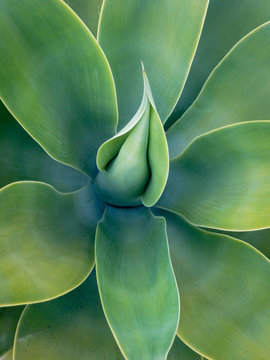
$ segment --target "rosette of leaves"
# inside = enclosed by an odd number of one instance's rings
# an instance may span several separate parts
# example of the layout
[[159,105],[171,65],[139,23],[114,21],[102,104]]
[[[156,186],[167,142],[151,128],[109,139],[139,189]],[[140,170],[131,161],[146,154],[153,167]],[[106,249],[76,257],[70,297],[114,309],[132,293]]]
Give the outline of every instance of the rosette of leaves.
[[270,3],[266,0],[190,0],[103,0],[62,1],[58,0],[0,0],[0,93],[1,97],[0,140],[0,359],[29,360],[81,360],[98,359],[160,360],[164,359],[267,360],[270,352],[269,274],[270,179]]

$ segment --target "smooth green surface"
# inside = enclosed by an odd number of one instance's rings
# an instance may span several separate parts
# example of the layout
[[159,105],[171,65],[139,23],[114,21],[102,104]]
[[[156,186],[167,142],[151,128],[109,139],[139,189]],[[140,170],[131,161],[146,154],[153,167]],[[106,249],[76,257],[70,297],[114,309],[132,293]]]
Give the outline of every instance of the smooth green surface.
[[99,297],[94,270],[87,280],[78,288],[66,295],[58,299],[46,303],[31,305],[27,307],[20,322],[17,334],[15,346],[15,355],[14,360],[72,360],[76,359],[85,360],[119,360],[123,359],[104,316]]
[[59,0],[0,0],[0,31],[2,39],[0,47],[0,96],[15,117],[53,158],[83,170],[92,176],[96,174],[95,158],[98,147],[105,140],[113,135],[117,122],[117,113],[115,91],[111,71],[102,51],[94,38],[89,31],[65,3]]
[[168,148],[164,131],[160,118],[156,110],[150,86],[145,72],[143,68],[144,91],[141,104],[135,115],[127,125],[117,134],[112,138],[108,140],[99,148],[97,156],[97,166],[101,170],[96,179],[97,189],[106,202],[119,206],[128,206],[141,204],[142,201],[145,206],[150,207],[154,205],[161,195],[166,184],[169,170],[169,159]]
[[270,2],[265,0],[211,0],[209,5],[202,33],[196,53],[183,92],[173,113],[168,122],[167,126],[179,118],[195,99],[210,73],[213,69],[232,47],[238,41],[249,32],[258,26],[270,20]]
[[46,182],[53,186],[60,191],[73,191],[83,187],[88,183],[90,179],[82,173],[72,168],[54,160],[35,142],[10,114],[0,100],[0,187],[2,187],[16,181],[30,180]]
[[181,296],[181,313],[178,334],[187,343],[207,358],[221,360],[230,360],[234,359],[241,360],[268,359],[270,351],[269,335],[270,331],[270,312],[269,308],[270,296],[270,265],[268,260],[251,246],[243,242],[224,235],[218,235],[200,230],[188,224],[178,215],[159,210],[158,214],[166,217],[167,229],[171,257]]
[[270,227],[270,121],[255,121],[225,127],[206,134],[198,138],[177,158],[171,161],[169,178],[164,192],[157,206],[159,206],[181,214],[194,224],[206,227],[227,230],[252,230]]
[[13,353],[11,349],[10,351],[9,351],[3,355],[0,359],[1,360],[13,360]]
[[94,238],[96,223],[102,214],[102,208],[95,196],[91,187],[87,187],[77,192],[68,194],[61,194],[45,183],[21,182],[3,188],[0,193],[0,305],[20,304],[43,301],[59,296],[71,290],[80,284],[89,275],[94,263]]
[[148,209],[142,207],[130,209],[113,208],[108,206],[102,220],[98,225],[96,237],[96,261],[98,285],[105,313],[116,339],[127,359],[132,360],[142,359],[147,360],[164,360],[173,340],[178,323],[179,311],[179,297],[169,256],[165,222],[163,218],[154,217]]
[[168,355],[167,360],[202,360],[202,359],[201,355],[198,354],[192,350],[183,342],[182,342],[178,336],[176,336],[172,347]]
[[2,359],[1,356],[8,352],[12,349],[14,340],[15,333],[18,321],[24,307],[22,306],[17,306],[19,307],[14,307],[0,308],[0,359]]
[[98,22],[102,3],[102,1],[104,0],[65,0],[65,1],[75,12],[84,22],[90,30],[95,37],[97,33]]
[[173,158],[180,154],[184,149],[195,137],[217,128],[227,125],[239,122],[258,120],[270,120],[270,73],[269,69],[270,59],[270,22],[255,30],[237,44],[233,49],[223,60],[210,76],[204,86],[199,96],[183,117],[170,128],[167,133],[167,138],[170,151],[170,157]]
[[139,106],[143,89],[140,79],[140,62],[143,61],[148,75],[159,115],[164,122],[173,109],[179,96],[186,78],[198,41],[208,3],[208,0],[173,0],[169,1],[159,0],[105,0],[99,28],[98,39],[109,61],[114,75],[118,99],[120,120],[119,125],[121,129],[132,118]]

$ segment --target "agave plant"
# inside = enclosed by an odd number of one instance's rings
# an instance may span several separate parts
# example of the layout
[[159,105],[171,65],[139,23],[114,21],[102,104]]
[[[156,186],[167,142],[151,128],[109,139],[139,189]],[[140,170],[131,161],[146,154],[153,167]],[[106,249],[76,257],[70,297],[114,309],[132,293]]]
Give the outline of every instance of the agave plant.
[[0,166],[0,360],[82,360],[97,359],[160,360],[165,359],[268,360],[270,351],[270,294],[269,275],[270,187],[270,1],[264,0],[191,0],[103,0],[70,0],[0,0],[0,93],[1,97]]

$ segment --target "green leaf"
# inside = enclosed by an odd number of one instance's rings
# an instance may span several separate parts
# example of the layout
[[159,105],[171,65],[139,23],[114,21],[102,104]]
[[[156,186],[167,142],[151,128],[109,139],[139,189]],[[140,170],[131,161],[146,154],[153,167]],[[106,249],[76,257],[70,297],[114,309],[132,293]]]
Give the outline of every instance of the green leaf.
[[47,184],[31,182],[18,182],[3,188],[0,193],[0,305],[15,305],[43,301],[62,295],[79,285],[89,275],[94,263],[94,238],[96,223],[102,213],[102,206],[95,197],[92,187],[86,187],[77,192],[67,194],[59,193]]
[[194,224],[210,228],[239,231],[254,230],[270,227],[270,169],[269,165],[270,153],[270,121],[254,121],[229,126],[210,132],[194,140],[178,158],[171,161],[169,178],[164,192],[157,206],[159,206],[181,214]]
[[243,242],[224,235],[213,234],[196,228],[188,224],[178,215],[163,211],[157,211],[158,215],[166,216],[167,228],[171,257],[181,295],[181,315],[178,333],[181,339],[204,356],[211,359],[226,360],[231,359],[244,360],[267,359],[270,352],[269,334],[270,330],[270,314],[269,310],[270,294],[270,265],[268,260],[251,246]]
[[65,0],[65,1],[75,12],[84,22],[91,31],[94,36],[96,36],[97,32],[99,17],[100,12],[102,3],[102,0]]
[[96,183],[101,196],[109,203],[120,206],[129,206],[133,204],[141,204],[142,201],[145,206],[150,207],[154,205],[162,194],[167,180],[169,169],[169,156],[165,133],[160,119],[156,110],[149,83],[145,72],[143,68],[144,91],[141,104],[136,114],[126,126],[117,134],[112,138],[108,140],[99,148],[97,156],[97,166],[101,170],[96,179]]
[[98,285],[106,317],[121,349],[126,358],[130,360],[145,359],[143,360],[165,359],[174,338],[179,316],[179,296],[169,256],[165,223],[163,218],[154,217],[148,209],[141,207],[129,209],[114,208],[108,206],[102,221],[98,223],[96,238],[96,261]]
[[214,232],[216,232],[226,234],[232,237],[239,239],[248,243],[264,254],[266,257],[270,258],[270,230],[268,227],[268,229],[253,231],[242,232],[238,232],[218,231],[214,229],[209,229],[209,231]]
[[93,359],[98,360],[119,360],[123,358],[113,337],[105,318],[100,301],[95,276],[94,270],[89,277],[79,288],[60,298],[44,303],[27,306],[20,321],[15,341],[15,355],[14,360],[72,360],[76,359],[85,360]]
[[3,355],[0,359],[1,360],[13,360],[13,351],[11,350],[9,351]]
[[0,96],[10,111],[21,124],[41,145],[54,158],[64,163],[84,171],[93,177],[96,173],[95,157],[99,145],[114,134],[117,121],[117,112],[114,83],[108,63],[98,44],[90,32],[65,3],[59,0],[1,0],[0,5],[0,30],[2,38],[0,49]]
[[187,81],[180,99],[171,117],[166,123],[167,127],[177,120],[192,103],[194,101],[210,73],[219,62],[227,53],[232,47],[237,42],[248,33],[258,26],[264,23],[270,19],[270,2],[263,0],[215,0],[210,2],[205,21],[202,33],[196,53],[189,74]]
[[22,306],[16,306],[18,307],[14,307],[0,308],[0,360],[2,360],[1,356],[13,349],[13,345],[17,324],[24,307]]
[[143,61],[150,81],[157,109],[163,123],[173,109],[182,89],[194,55],[208,4],[208,0],[173,0],[169,1],[143,0],[117,0],[109,1],[105,0],[102,9],[98,33],[98,39],[109,61],[114,75],[118,97],[120,124],[120,129],[132,118],[139,106],[143,89],[140,79],[140,61]]
[[239,122],[258,120],[270,120],[270,104],[269,100],[270,92],[270,44],[269,40],[270,34],[270,21],[258,28],[242,39],[222,61],[211,74],[204,86],[199,96],[183,117],[170,128],[167,133],[168,144],[170,151],[170,157],[174,158],[183,151],[186,146],[196,137],[209,131],[223,126]]
[[0,168],[1,172],[0,177],[0,188],[10,183],[18,181],[27,180],[42,181],[50,184],[60,191],[73,191],[83,187],[89,182],[89,177],[71,167],[65,165],[52,159],[27,133],[10,114],[0,100]]
[[175,337],[175,339],[171,349],[168,355],[168,356],[167,360],[202,360],[202,359],[201,355],[198,354],[189,348],[185,343],[181,341],[179,337]]

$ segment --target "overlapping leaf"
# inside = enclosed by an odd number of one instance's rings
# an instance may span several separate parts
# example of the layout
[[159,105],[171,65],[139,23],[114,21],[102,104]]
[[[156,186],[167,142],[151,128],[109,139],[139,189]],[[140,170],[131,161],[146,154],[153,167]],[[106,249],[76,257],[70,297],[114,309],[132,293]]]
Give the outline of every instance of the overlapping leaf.
[[0,29],[2,40],[0,47],[0,95],[4,102],[15,117],[23,126],[46,150],[54,158],[67,164],[85,171],[95,177],[96,171],[95,157],[98,146],[105,140],[113,135],[117,124],[117,111],[114,85],[111,72],[106,59],[95,39],[79,19],[61,0],[24,0],[1,0],[0,5]]
[[85,279],[92,269],[94,261],[94,254],[93,243],[96,224],[102,213],[102,205],[96,200],[91,187],[87,187],[77,192],[68,194],[61,194],[45,183],[25,182],[20,182],[8,186],[0,190],[0,305],[10,305],[44,301],[61,295],[76,287]]
[[167,224],[169,245],[173,265],[181,295],[181,314],[178,335],[183,340],[207,358],[220,360],[237,359],[253,360],[258,359],[267,359],[270,351],[269,337],[270,329],[270,314],[269,310],[270,292],[269,280],[270,272],[269,261],[252,247],[243,242],[224,235],[214,234],[200,230],[188,224],[178,215],[163,211],[157,211],[158,215],[165,216]]
[[164,192],[158,204],[160,206],[183,215],[194,224],[207,227],[228,230],[239,230],[243,231],[259,229],[270,227],[270,169],[269,165],[270,153],[270,121],[256,121],[237,124],[213,131],[198,138],[177,158],[171,161],[169,178]]
[[105,0],[101,17],[98,35],[98,39],[110,63],[114,76],[118,98],[120,122],[120,130],[132,118],[139,106],[143,89],[140,79],[140,62],[143,61],[147,72],[158,112],[163,123],[171,112],[179,96],[184,83],[196,49],[208,3],[208,0],[174,0],[168,1],[158,0],[117,0],[109,1]]
[[121,350],[129,360],[143,359],[147,360],[158,359],[165,359],[173,340],[178,323],[179,311],[179,301],[177,288],[169,257],[165,223],[163,218],[154,217],[148,209],[141,207],[130,209],[119,209],[111,207],[107,207],[104,217],[97,227],[96,242],[96,261],[98,285],[104,310],[108,321]]
[[167,132],[167,138],[170,151],[170,157],[174,158],[183,151],[186,146],[196,137],[209,131],[223,126],[239,122],[270,119],[270,104],[269,100],[270,92],[270,74],[269,70],[270,56],[270,44],[269,40],[270,32],[270,21],[253,31],[238,43],[228,55],[222,61],[209,77],[197,99],[180,120],[173,125]]

